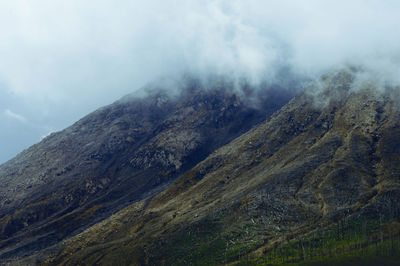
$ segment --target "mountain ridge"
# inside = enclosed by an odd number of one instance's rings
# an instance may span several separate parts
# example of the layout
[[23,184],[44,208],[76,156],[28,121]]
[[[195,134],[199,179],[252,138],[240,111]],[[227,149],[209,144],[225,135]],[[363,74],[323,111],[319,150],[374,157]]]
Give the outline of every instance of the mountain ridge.
[[[140,265],[177,264],[220,264],[239,262],[244,258],[253,260],[267,255],[278,246],[283,246],[320,230],[333,230],[337,224],[345,226],[352,223],[360,223],[359,227],[391,221],[395,229],[399,221],[400,189],[397,160],[399,155],[400,140],[398,133],[400,112],[395,99],[398,94],[398,87],[383,94],[369,87],[353,91],[354,74],[341,71],[322,78],[325,85],[324,93],[329,95],[329,89],[340,89],[341,98],[332,97],[325,106],[314,105],[314,95],[302,92],[265,122],[220,148],[179,178],[176,182],[154,197],[133,204],[106,220],[62,244],[60,252],[46,261],[50,264],[72,265],[78,263],[106,265],[112,263]],[[299,242],[300,252],[296,247],[297,260],[304,259],[307,253]],[[359,243],[366,246],[376,240],[368,240],[374,233]]]
[[172,95],[166,90],[156,88],[144,97],[138,98],[126,97],[109,106],[100,109],[80,120],[66,130],[52,134],[39,143],[26,150],[10,161],[0,166],[1,193],[0,204],[0,255],[2,259],[23,256],[45,248],[79,232],[133,202],[160,191],[170,184],[176,177],[204,158],[211,152],[261,121],[291,97],[292,92],[288,91],[284,94],[277,94],[273,89],[262,92],[254,91],[266,104],[253,109],[228,87],[216,87],[203,90],[198,82],[186,83],[180,94]]

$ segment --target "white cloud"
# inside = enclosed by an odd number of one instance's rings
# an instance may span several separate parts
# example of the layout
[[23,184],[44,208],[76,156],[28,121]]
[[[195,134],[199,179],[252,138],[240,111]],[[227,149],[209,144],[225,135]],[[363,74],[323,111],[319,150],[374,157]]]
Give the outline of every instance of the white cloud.
[[299,74],[316,75],[332,67],[345,63],[361,64],[371,69],[384,79],[400,83],[400,42],[399,27],[400,1],[394,0],[323,0],[201,0],[197,1],[177,0],[121,0],[117,1],[105,0],[5,0],[0,2],[0,93],[13,95],[13,101],[19,105],[9,107],[16,112],[26,114],[28,120],[35,124],[48,125],[55,129],[61,129],[97,107],[111,102],[162,75],[176,75],[185,71],[200,75],[215,74],[224,74],[237,79],[244,78],[256,84],[264,79],[273,79],[279,66],[288,65]]
[[22,123],[26,123],[27,121],[27,119],[23,116],[13,112],[14,111],[12,111],[8,109],[7,109],[5,110],[4,110],[3,114],[9,118],[11,118],[17,120]]
[[289,62],[296,70],[310,73],[319,72],[337,64],[349,61],[373,65],[375,59],[399,57],[399,39],[397,31],[400,27],[398,17],[400,2],[392,0],[385,1],[363,0],[344,1],[258,0],[241,1],[237,0],[214,0],[192,1],[176,0],[122,1],[92,0],[83,1],[73,0],[16,0],[0,2],[0,75],[14,94],[34,100],[38,105],[68,101],[79,106],[91,99],[99,104],[118,97],[133,90],[160,75],[170,75],[183,70],[198,73],[222,73],[237,77],[245,77],[255,82],[266,77],[273,77],[275,65]]

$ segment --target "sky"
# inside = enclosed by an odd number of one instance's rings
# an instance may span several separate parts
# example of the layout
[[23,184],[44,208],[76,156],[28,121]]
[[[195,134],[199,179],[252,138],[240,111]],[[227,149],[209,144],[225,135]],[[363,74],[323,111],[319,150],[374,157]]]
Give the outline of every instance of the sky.
[[177,77],[183,73],[204,76],[211,74],[225,75],[233,79],[244,79],[255,85],[265,80],[273,80],[281,66],[288,66],[296,73],[313,77],[343,64],[355,64],[364,66],[383,78],[395,83],[399,82],[400,48],[400,1],[396,0],[301,0],[200,0],[196,1],[180,0],[148,0],[144,1],[128,0],[1,0],[0,8],[0,163],[4,162],[50,133],[61,130],[97,108],[110,103],[160,77]]

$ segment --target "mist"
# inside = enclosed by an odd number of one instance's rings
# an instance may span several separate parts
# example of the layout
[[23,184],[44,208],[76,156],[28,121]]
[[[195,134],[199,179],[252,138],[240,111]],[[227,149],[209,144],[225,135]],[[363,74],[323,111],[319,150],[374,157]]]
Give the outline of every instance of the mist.
[[400,2],[392,0],[385,1],[365,0],[342,1],[254,0],[243,1],[231,0],[203,0],[199,1],[169,0],[130,1],[80,0],[14,0],[0,2],[0,122],[2,126],[0,162],[5,161],[51,132],[62,129],[98,107],[112,102],[125,95],[136,91],[146,84],[160,77],[178,77],[184,73],[200,77],[212,75],[221,75],[236,80],[245,80],[254,86],[266,81],[277,81],[283,67],[295,75],[313,78],[333,68],[348,64],[361,65],[380,78],[394,84],[400,83],[400,37],[398,33],[399,26]]

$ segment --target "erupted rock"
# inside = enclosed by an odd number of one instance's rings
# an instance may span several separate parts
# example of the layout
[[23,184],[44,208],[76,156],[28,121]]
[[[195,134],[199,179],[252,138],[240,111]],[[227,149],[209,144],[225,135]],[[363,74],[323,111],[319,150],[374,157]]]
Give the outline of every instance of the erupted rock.
[[[312,87],[299,95],[267,121],[222,147],[185,173],[172,185],[162,192],[131,205],[109,218],[59,245],[61,251],[44,262],[51,264],[69,264],[106,265],[113,263],[124,265],[153,264],[220,264],[240,260],[244,254],[257,257],[278,245],[350,218],[378,220],[400,218],[400,185],[399,181],[400,131],[399,88],[378,92],[376,88],[361,87],[356,90],[353,75],[347,72],[338,72],[324,77]],[[179,157],[157,155],[157,159],[174,168],[181,167],[173,161]],[[144,156],[132,161],[136,164],[146,164],[153,156],[141,149]],[[184,132],[177,136],[192,142],[193,133]],[[301,243],[302,255],[307,252]]]
[[81,231],[133,202],[150,196],[162,190],[181,174],[190,169],[216,149],[243,133],[262,121],[290,99],[292,93],[273,89],[253,92],[256,97],[252,104],[244,102],[229,85],[216,88],[200,89],[199,84],[195,82],[187,82],[183,89],[173,95],[162,89],[151,89],[145,97],[137,98],[130,96],[94,112],[63,131],[52,134],[0,167],[0,256],[3,260],[26,255],[45,248]]

